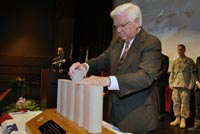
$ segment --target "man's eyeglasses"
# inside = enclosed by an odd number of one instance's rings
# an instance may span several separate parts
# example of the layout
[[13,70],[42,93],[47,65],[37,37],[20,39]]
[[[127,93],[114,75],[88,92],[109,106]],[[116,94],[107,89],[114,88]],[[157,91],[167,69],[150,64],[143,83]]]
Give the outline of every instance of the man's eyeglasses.
[[115,30],[119,28],[122,29],[123,29],[131,22],[126,22],[128,23],[117,25],[119,26],[113,26],[114,31]]

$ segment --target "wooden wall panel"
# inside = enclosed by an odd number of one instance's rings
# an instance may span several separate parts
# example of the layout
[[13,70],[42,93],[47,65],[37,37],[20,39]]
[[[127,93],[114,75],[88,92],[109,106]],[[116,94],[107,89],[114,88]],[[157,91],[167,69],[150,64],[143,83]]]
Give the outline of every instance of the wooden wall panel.
[[11,84],[9,83],[17,77],[20,76],[20,77],[24,77],[27,81],[28,82],[32,83],[36,83],[40,82],[40,75],[41,69],[48,68],[50,67],[49,62],[51,59],[47,57],[27,57],[9,56],[1,56],[0,59],[0,84],[1,86],[0,90],[4,90],[3,88],[5,88]]

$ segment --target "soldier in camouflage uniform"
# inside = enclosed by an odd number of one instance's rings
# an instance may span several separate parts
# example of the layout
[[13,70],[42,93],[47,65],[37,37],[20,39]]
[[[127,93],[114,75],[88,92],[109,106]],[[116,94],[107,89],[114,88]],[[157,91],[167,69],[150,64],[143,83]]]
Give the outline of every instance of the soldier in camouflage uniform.
[[189,116],[189,107],[190,93],[194,86],[195,82],[195,65],[192,59],[186,56],[185,55],[186,48],[185,47],[183,44],[179,44],[177,47],[178,55],[179,53],[179,58],[178,58],[173,62],[172,67],[172,68],[169,79],[169,85],[172,90],[172,97],[174,114],[176,118],[173,122],[170,123],[170,125],[174,126],[179,125],[180,128],[184,128],[186,127],[186,123],[185,121]]

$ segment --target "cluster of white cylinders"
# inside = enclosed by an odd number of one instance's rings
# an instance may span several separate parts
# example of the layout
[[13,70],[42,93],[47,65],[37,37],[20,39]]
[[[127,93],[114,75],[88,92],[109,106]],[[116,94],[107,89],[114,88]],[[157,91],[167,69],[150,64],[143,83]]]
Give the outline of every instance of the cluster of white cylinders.
[[102,128],[103,98],[103,88],[102,86],[90,85],[86,85],[78,84],[78,82],[82,80],[84,78],[84,74],[83,71],[77,70],[75,70],[72,80],[62,79],[58,79],[57,98],[57,112],[61,114],[64,117],[76,123],[81,127],[82,127],[88,131],[88,133],[100,133],[102,132]]

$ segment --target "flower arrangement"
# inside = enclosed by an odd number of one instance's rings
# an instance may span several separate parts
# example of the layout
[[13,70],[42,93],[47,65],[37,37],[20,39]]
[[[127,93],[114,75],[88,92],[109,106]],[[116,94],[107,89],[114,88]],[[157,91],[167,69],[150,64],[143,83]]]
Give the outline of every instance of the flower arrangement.
[[34,111],[40,111],[40,108],[39,103],[31,99],[29,100],[24,99],[26,98],[20,97],[17,102],[18,103],[11,103],[8,107],[7,105],[4,109],[6,112],[7,113],[19,112]]
[[[11,87],[12,91],[11,92],[8,101],[7,99],[9,105],[4,106],[1,110],[2,113],[19,112],[34,111],[38,111],[40,110],[40,106],[38,102],[32,99],[25,99],[24,96],[26,96],[30,88],[26,81],[25,82],[25,78],[22,78],[18,76],[16,79],[11,82]],[[17,101],[17,102],[14,101],[18,100]]]

